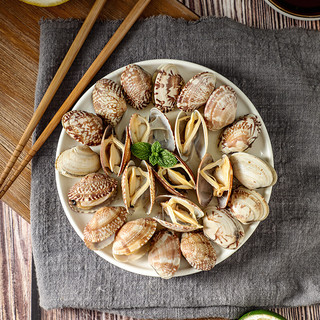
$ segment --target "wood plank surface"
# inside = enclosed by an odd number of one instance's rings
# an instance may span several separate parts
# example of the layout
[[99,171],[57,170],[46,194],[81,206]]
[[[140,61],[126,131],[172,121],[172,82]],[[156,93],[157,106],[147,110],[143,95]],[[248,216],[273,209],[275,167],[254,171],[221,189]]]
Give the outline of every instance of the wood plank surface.
[[[60,6],[51,8],[37,8],[15,0],[0,0],[0,51],[1,55],[0,64],[0,120],[0,171],[3,169],[33,112],[34,91],[36,82],[39,48],[39,30],[38,21],[41,17],[54,18],[58,17],[67,18],[71,17],[84,19],[94,0],[73,0]],[[31,316],[31,282],[32,277],[31,268],[32,262],[31,251],[31,233],[29,224],[20,217],[18,213],[29,222],[30,170],[29,166],[13,187],[3,199],[9,206],[0,201],[1,224],[0,229],[0,269],[1,273],[0,286],[0,320],[15,319],[60,319],[64,320],[79,319],[134,320],[131,318],[114,316],[104,313],[86,310],[69,309],[45,311],[41,309],[38,317],[35,308],[38,302],[34,300],[33,311]],[[261,0],[180,0],[180,4],[171,0],[153,0],[151,5],[146,10],[144,17],[160,13],[165,13],[178,17],[182,14],[187,18],[196,19],[198,15],[207,16],[213,15],[218,17],[226,16],[246,25],[262,28],[276,29],[290,27],[299,27],[315,30],[320,30],[320,21],[307,22],[290,19],[279,14],[269,7]],[[316,306],[271,309],[290,320],[320,320],[320,307]],[[107,4],[101,15],[102,19],[114,19],[123,18],[136,0],[108,0]],[[189,7],[196,15],[191,15],[181,4]]]

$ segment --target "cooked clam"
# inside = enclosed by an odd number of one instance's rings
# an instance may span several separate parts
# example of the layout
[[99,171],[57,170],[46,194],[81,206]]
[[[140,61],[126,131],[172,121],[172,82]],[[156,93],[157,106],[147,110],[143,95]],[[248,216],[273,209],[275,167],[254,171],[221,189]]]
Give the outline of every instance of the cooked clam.
[[[163,226],[169,229],[179,232],[187,232],[202,228],[202,225],[199,224],[198,219],[202,218],[204,215],[203,211],[195,204],[189,200],[181,197],[169,195],[157,196],[157,202],[159,202],[162,208],[162,217],[153,218]],[[171,222],[167,222],[166,218],[169,217]]]
[[209,239],[201,232],[190,232],[186,233],[183,233],[181,239],[181,251],[183,255],[191,266],[196,269],[206,271],[211,270],[215,266],[217,257],[215,250]]
[[159,109],[160,111],[165,113],[170,111],[174,109],[176,105],[177,98],[184,84],[184,81],[182,77],[179,73],[175,65],[171,64],[166,64],[168,65],[163,65],[158,68],[154,76],[155,77],[154,84],[154,103],[155,107]]
[[202,72],[192,77],[186,84],[183,88],[177,99],[177,107],[182,110],[187,112],[195,110],[205,105],[209,97],[213,91],[215,87],[216,81],[216,77],[214,73],[208,72]]
[[103,169],[107,174],[114,173],[119,176],[121,175],[127,163],[129,162],[131,154],[130,149],[130,140],[128,131],[127,127],[126,134],[126,139],[124,144],[117,139],[115,135],[111,126],[108,126],[105,131],[102,140],[100,150],[100,154],[101,164]]
[[103,79],[97,81],[94,88],[92,92],[92,97],[93,105],[95,112],[99,115],[105,120],[107,124],[115,126],[119,123],[127,108],[126,102],[123,94],[122,89],[118,84],[113,81],[109,79]]
[[152,76],[142,68],[137,65],[131,64],[127,66],[121,75],[121,84],[123,88],[127,102],[134,108],[139,110],[144,108],[150,103],[152,95]]
[[100,168],[100,162],[99,155],[90,149],[90,147],[84,145],[80,145],[73,148],[66,150],[59,155],[55,162],[55,166],[59,173],[67,177],[73,178],[82,177],[90,173],[97,172]]
[[117,181],[112,178],[100,173],[91,173],[82,178],[79,182],[75,183],[71,188],[68,194],[69,204],[72,210],[81,213],[91,213],[96,211],[94,208],[101,204],[105,204],[109,203],[113,200],[117,193]]
[[178,115],[176,119],[175,132],[176,144],[178,152],[183,161],[187,161],[193,158],[195,152],[199,159],[202,159],[206,153],[208,148],[208,133],[206,124],[202,116],[198,110],[195,110],[189,115],[182,111]]
[[214,131],[218,130],[226,126],[231,123],[235,120],[237,105],[237,98],[236,93],[230,86],[224,85],[216,89],[211,95],[206,104],[204,111],[204,116],[208,129]]
[[130,119],[129,126],[130,137],[133,144],[139,142],[149,142],[150,134],[151,134],[149,121],[145,118],[138,114],[133,114]]
[[146,161],[142,161],[140,166],[136,166],[132,159],[127,165],[123,173],[121,181],[122,193],[124,202],[127,209],[130,214],[135,213],[141,213],[150,214],[154,203],[155,197],[155,183],[153,174],[151,168]]
[[242,242],[244,238],[244,230],[242,226],[238,220],[233,217],[227,209],[207,208],[206,215],[203,219],[203,231],[206,236],[224,248],[231,249],[237,249]]
[[175,273],[178,269],[180,265],[180,261],[181,255],[179,238],[171,231],[165,230],[161,230],[155,234],[151,241],[151,249],[148,255],[148,262],[154,269],[160,277],[166,279],[170,279]]
[[261,123],[257,115],[252,114],[248,114],[240,118],[231,125],[224,129],[220,137],[219,148],[222,152],[226,154],[234,152],[241,152],[249,148],[256,139],[261,131]]
[[201,206],[207,206],[211,200],[213,196],[218,197],[219,207],[224,208],[226,207],[231,194],[233,178],[233,172],[229,158],[225,155],[222,156],[222,158],[215,162],[210,154],[206,154],[203,158],[200,164],[198,169],[197,182],[197,186],[196,188],[198,200]]
[[272,166],[263,160],[253,155],[242,152],[230,154],[230,159],[235,177],[239,180],[240,183],[249,189],[256,189],[271,186],[275,184],[277,180],[277,176],[276,172]]
[[150,246],[148,242],[151,238],[156,230],[157,223],[151,218],[141,218],[136,220],[130,221],[123,225],[116,235],[113,245],[112,249],[113,255],[115,259],[123,262],[132,261],[136,260],[140,258],[149,251]]
[[245,224],[251,223],[256,221],[260,221],[265,220],[269,213],[269,207],[262,195],[255,191],[243,187],[239,187],[233,191],[229,204],[229,207],[232,215],[242,223]]
[[84,241],[87,247],[92,250],[97,250],[102,249],[112,243],[114,239],[114,235],[119,228],[125,223],[128,213],[125,207],[103,207],[96,211],[96,212],[90,221],[89,221],[84,230]]

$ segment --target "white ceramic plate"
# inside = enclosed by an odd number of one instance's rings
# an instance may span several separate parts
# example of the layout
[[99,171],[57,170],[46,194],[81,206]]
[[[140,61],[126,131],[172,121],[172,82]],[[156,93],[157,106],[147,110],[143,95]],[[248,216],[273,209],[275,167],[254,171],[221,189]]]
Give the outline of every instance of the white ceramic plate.
[[[216,73],[217,79],[217,87],[225,84],[230,86],[236,91],[238,99],[237,117],[250,113],[259,114],[254,106],[242,91],[238,88],[230,81],[221,75],[203,66],[184,61],[176,60],[161,59],[159,60],[149,60],[136,63],[152,74],[162,64],[172,63],[176,65],[180,73],[186,82],[197,73],[207,71]],[[62,176],[56,170],[56,180],[59,196],[64,210],[72,226],[80,237],[83,239],[83,230],[87,223],[91,218],[93,214],[78,214],[74,212],[69,208],[67,196],[69,190],[79,179],[72,179]],[[109,262],[123,269],[143,275],[152,276],[158,276],[154,270],[148,264],[146,256],[134,262],[126,263],[117,261],[112,257],[111,245],[101,250],[95,251],[96,253]],[[270,140],[265,126],[261,118],[262,126],[262,131],[260,135],[248,152],[266,160],[273,166],[273,155]],[[92,91],[94,86],[92,86],[79,100],[73,108],[77,110],[85,110],[94,113],[91,97]],[[79,144],[67,135],[63,129],[60,136],[57,148],[56,157],[65,150],[69,149]],[[128,106],[129,107],[121,121],[116,128],[116,134],[122,133],[132,114],[138,112],[144,116],[148,116],[148,112],[152,106],[140,112]],[[222,155],[217,148],[217,139],[220,131],[216,132],[209,132],[209,152],[213,155],[214,160],[218,160]],[[174,276],[186,276],[200,271],[194,269],[182,258],[180,267]],[[217,245],[214,245],[217,252],[217,263],[219,263],[233,254],[237,250],[224,249]],[[244,226],[245,236],[244,244],[248,239],[260,223],[256,223]],[[120,76],[125,67],[123,67],[107,75],[106,77],[120,83]],[[272,187],[258,190],[269,202]],[[173,124],[178,111],[173,111],[166,114],[172,124]],[[118,192],[117,198],[111,205],[123,205],[121,192]],[[129,220],[136,219],[141,216],[130,216]],[[94,147],[93,150],[99,153],[99,147]]]

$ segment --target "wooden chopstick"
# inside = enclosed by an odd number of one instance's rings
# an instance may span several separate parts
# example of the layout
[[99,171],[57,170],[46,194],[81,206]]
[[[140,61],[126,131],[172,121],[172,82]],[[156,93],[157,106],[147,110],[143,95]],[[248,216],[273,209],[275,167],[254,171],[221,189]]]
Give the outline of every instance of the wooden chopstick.
[[94,61],[73,90],[57,112],[50,122],[36,141],[22,162],[7,183],[0,192],[0,200],[3,196],[30,161],[36,153],[45,142],[59,123],[60,123],[62,117],[74,104],[80,95],[112,53],[139,17],[151,0],[139,0],[119,27],[98,56]]
[[72,64],[93,26],[102,9],[106,2],[106,0],[96,0],[88,15],[74,40],[60,66],[45,93],[22,136],[19,142],[9,160],[0,178],[0,187],[1,187],[28,141],[35,128],[39,122],[59,87]]

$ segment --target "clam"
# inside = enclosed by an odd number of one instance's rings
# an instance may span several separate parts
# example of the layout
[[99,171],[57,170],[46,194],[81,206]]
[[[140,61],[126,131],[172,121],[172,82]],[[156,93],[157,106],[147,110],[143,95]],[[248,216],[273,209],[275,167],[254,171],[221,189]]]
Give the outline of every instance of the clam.
[[166,279],[170,279],[175,273],[178,269],[180,265],[180,261],[181,255],[179,238],[171,231],[165,230],[161,230],[156,233],[153,237],[151,241],[151,249],[148,255],[148,262],[154,269],[160,277]]
[[177,164],[169,168],[158,166],[157,171],[154,171],[156,177],[166,189],[171,193],[178,196],[184,196],[186,191],[195,189],[195,180],[192,172],[185,162],[184,162],[176,155],[174,155],[178,160]]
[[128,214],[126,208],[122,207],[103,207],[96,211],[96,212],[90,221],[89,221],[84,230],[84,241],[87,247],[92,250],[97,250],[102,249],[112,243],[114,239],[114,235],[116,232],[125,222]]
[[243,185],[249,189],[256,189],[271,186],[275,184],[277,180],[277,176],[276,172],[272,166],[263,160],[253,155],[246,153],[242,152],[238,152],[230,155],[229,157],[233,168],[234,175],[239,181]]
[[155,107],[159,109],[160,111],[165,113],[171,111],[175,108],[178,96],[184,84],[184,81],[182,77],[179,73],[176,66],[172,64],[167,64],[159,67],[155,73],[154,78],[154,95],[153,93],[154,103]]
[[226,126],[231,123],[235,120],[237,105],[237,98],[236,93],[231,87],[226,85],[222,85],[213,92],[209,98],[206,104],[204,111],[204,116],[208,129],[214,131],[218,130]]
[[73,110],[66,113],[62,118],[62,124],[67,134],[72,138],[81,143],[85,145],[92,146],[100,145],[103,134],[103,123],[101,118],[95,114],[84,111],[77,110]]
[[224,248],[230,249],[234,249],[238,248],[243,241],[244,237],[244,230],[242,226],[238,220],[233,217],[227,209],[207,208],[206,215],[203,219],[203,231],[206,236],[210,239]]
[[242,223],[244,224],[248,224],[256,221],[260,221],[265,220],[269,213],[269,207],[262,195],[257,192],[253,190],[247,189],[243,187],[239,187],[233,191],[229,204],[230,211],[232,215]]
[[71,209],[77,212],[82,213],[91,213],[96,211],[95,209],[98,205],[110,203],[114,199],[117,194],[117,181],[112,178],[100,173],[90,173],[84,177],[78,182],[73,185],[70,190],[68,194],[68,198]]
[[127,65],[121,76],[121,84],[123,88],[127,102],[134,108],[139,110],[144,108],[150,103],[152,95],[152,76],[147,72],[139,66],[134,64]]
[[151,136],[149,121],[145,118],[138,114],[133,114],[130,119],[129,124],[129,128],[130,136],[132,143],[132,144],[140,142],[149,142],[150,134]]
[[130,140],[128,131],[128,127],[126,130],[126,139],[124,144],[116,138],[115,134],[111,126],[108,126],[105,131],[102,140],[100,150],[100,156],[102,168],[107,174],[113,173],[120,177],[126,165],[129,161],[131,156],[130,147]]
[[202,159],[206,153],[208,148],[208,133],[206,124],[202,116],[198,110],[194,110],[190,116],[183,111],[181,111],[178,115],[176,119],[175,130],[175,134],[177,150],[182,160],[187,161],[193,158],[195,152],[199,159]]
[[218,197],[219,207],[224,208],[226,207],[231,194],[232,188],[233,176],[233,172],[229,158],[225,155],[222,156],[222,158],[215,162],[210,154],[206,154],[203,158],[200,164],[198,169],[197,180],[197,184],[196,188],[198,200],[201,206],[207,206],[211,200],[213,196]]
[[127,165],[123,173],[121,181],[122,193],[124,202],[127,209],[130,214],[137,213],[141,213],[150,214],[154,203],[155,197],[155,182],[151,167],[147,162],[143,160],[140,166],[136,166],[132,159]]
[[190,79],[183,88],[177,99],[177,107],[182,110],[187,112],[195,110],[205,105],[209,97],[215,88],[216,80],[216,75],[210,72],[203,72],[198,74],[197,74]]
[[67,177],[73,178],[82,177],[90,173],[97,172],[100,168],[100,160],[99,155],[90,149],[90,147],[83,145],[79,145],[75,147],[67,150],[66,150],[60,154],[56,160],[55,164],[55,168],[56,168],[58,172]]
[[103,79],[97,81],[93,90],[92,95],[93,106],[96,113],[104,119],[106,123],[110,125],[115,126],[119,123],[127,108],[126,102],[121,88],[118,84],[113,81],[109,79]]
[[[162,208],[162,217],[155,217],[153,218],[163,226],[169,229],[179,232],[187,232],[202,228],[202,225],[199,224],[198,219],[202,218],[204,215],[203,211],[195,204],[189,200],[181,197],[170,195],[163,195],[157,197],[157,202],[159,202]],[[167,221],[168,216],[171,222]]]
[[249,114],[242,117],[237,120],[231,125],[224,129],[220,137],[220,141],[218,147],[220,151],[226,154],[234,152],[241,152],[249,148],[256,139],[261,131],[261,123],[257,115]]
[[216,252],[213,246],[208,238],[201,232],[189,232],[187,233],[183,233],[181,239],[181,251],[183,255],[191,266],[196,269],[206,271],[211,270],[215,266],[217,257]]
[[148,252],[150,247],[148,242],[154,234],[156,230],[157,223],[151,218],[141,218],[136,220],[130,221],[123,225],[116,235],[113,244],[112,251],[113,255],[116,260],[124,262],[133,261],[138,259]]

